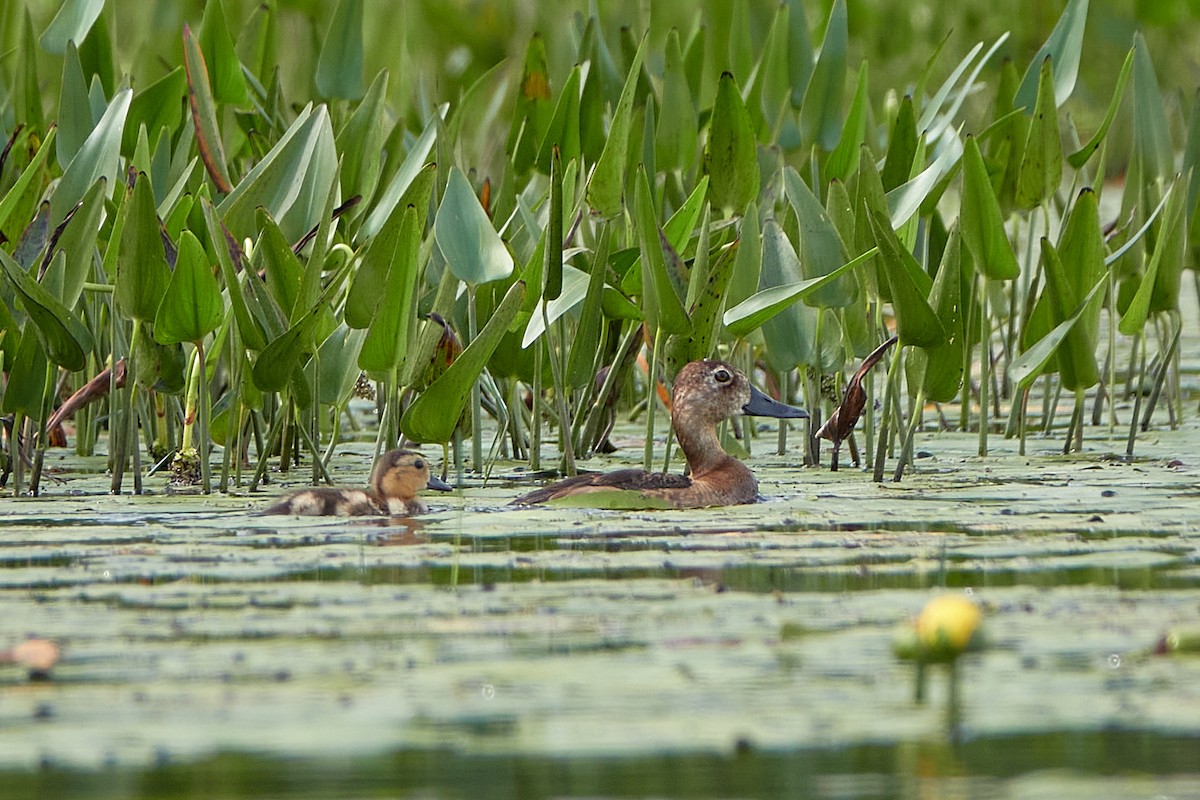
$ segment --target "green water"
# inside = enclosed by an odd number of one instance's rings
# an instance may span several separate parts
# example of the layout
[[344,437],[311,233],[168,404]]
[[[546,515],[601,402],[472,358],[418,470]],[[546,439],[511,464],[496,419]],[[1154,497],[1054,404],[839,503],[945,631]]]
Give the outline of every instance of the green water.
[[[1145,791],[1162,791],[1161,797],[1194,797],[1200,790],[1200,775],[1196,760],[1200,739],[1135,732],[1112,731],[980,739],[957,744],[865,745],[836,749],[760,751],[747,744],[729,753],[675,753],[618,758],[567,758],[465,754],[453,751],[407,751],[369,759],[290,759],[228,753],[188,764],[165,763],[142,770],[112,768],[81,772],[47,766],[37,772],[0,773],[6,799],[75,798],[82,800],[183,800],[190,798],[265,800],[269,798],[345,798],[411,796],[467,798],[638,797],[874,798],[1052,796],[1065,797],[1131,797]],[[1096,783],[1083,779],[1086,774],[1101,777]]]
[[[254,516],[273,494],[171,497],[154,478],[149,497],[107,497],[105,476],[74,468],[72,455],[51,454],[62,479],[42,498],[5,500],[0,516],[0,650],[30,635],[58,641],[64,655],[48,681],[33,682],[16,666],[0,666],[0,798],[619,797],[995,797],[999,798],[1200,797],[1200,656],[1153,654],[1164,633],[1200,625],[1200,462],[1200,422],[1182,428],[1139,444],[1139,461],[1125,464],[1107,457],[1120,442],[1092,438],[1081,457],[1055,458],[1051,441],[1026,457],[998,439],[988,460],[977,459],[972,435],[933,434],[921,445],[931,452],[901,484],[875,484],[860,470],[799,469],[786,457],[758,453],[751,461],[769,500],[754,507],[646,513],[508,507],[518,472],[499,465],[500,481],[486,484],[467,473],[465,492],[433,497],[431,514],[416,520],[336,520]],[[892,655],[894,633],[939,592],[965,593],[982,606],[988,646],[961,661],[955,706],[945,672],[931,670],[926,704],[914,703],[914,667]],[[369,467],[369,446],[348,445],[335,460],[338,480],[359,484]],[[592,466],[624,466],[633,450]]]

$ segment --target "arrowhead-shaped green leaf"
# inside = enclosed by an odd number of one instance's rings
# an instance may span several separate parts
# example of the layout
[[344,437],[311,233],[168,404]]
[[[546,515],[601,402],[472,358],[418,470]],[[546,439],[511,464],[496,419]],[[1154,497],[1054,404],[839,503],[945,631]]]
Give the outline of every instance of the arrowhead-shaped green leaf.
[[168,344],[200,341],[222,323],[225,311],[220,291],[204,248],[194,234],[185,230],[181,235],[175,269],[154,321],[154,337],[159,343]]
[[514,263],[511,255],[476,196],[467,177],[455,166],[451,171],[448,184],[434,223],[436,241],[450,268],[457,277],[473,286],[506,278],[512,273]]

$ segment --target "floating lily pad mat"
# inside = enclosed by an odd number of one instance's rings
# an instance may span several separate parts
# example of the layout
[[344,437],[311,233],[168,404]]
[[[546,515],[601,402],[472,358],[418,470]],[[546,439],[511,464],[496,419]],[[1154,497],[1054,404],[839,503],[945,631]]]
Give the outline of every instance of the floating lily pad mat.
[[[775,456],[773,433],[754,441],[751,459],[766,501],[754,506],[681,512],[511,508],[506,503],[532,481],[514,464],[500,464],[487,482],[467,472],[461,493],[431,497],[432,513],[412,520],[263,517],[253,513],[286,487],[303,485],[308,470],[278,476],[262,493],[175,497],[154,477],[147,497],[106,496],[102,460],[51,452],[57,478],[41,498],[8,499],[0,510],[0,649],[31,635],[54,639],[64,652],[49,681],[32,682],[17,666],[0,666],[0,782],[3,797],[314,797],[438,791],[449,796],[655,795],[817,797],[936,795],[1074,797],[1197,796],[1200,787],[1200,654],[1153,655],[1163,633],[1200,624],[1200,422],[1189,418],[1179,429],[1141,438],[1134,462],[1123,461],[1124,436],[1089,432],[1083,453],[1063,458],[1058,440],[1030,439],[1028,456],[997,436],[986,460],[975,455],[975,435],[925,432],[914,467],[901,483],[876,484],[860,469],[801,468],[795,450]],[[959,669],[959,705],[949,708],[947,674],[933,667],[926,704],[913,702],[914,669],[891,653],[894,631],[936,593],[967,592],[984,607],[988,648],[964,657]],[[333,459],[337,479],[361,486],[369,467],[370,445],[350,442]],[[631,445],[587,468],[635,464],[641,448]]]

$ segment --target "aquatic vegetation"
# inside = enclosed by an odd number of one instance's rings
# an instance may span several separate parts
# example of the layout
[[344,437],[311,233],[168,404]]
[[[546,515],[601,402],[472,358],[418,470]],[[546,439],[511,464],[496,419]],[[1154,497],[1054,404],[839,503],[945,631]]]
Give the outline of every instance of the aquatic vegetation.
[[[269,469],[309,463],[312,483],[329,481],[328,462],[356,420],[349,404],[364,381],[375,394],[376,452],[407,440],[444,445],[458,467],[484,473],[502,457],[539,467],[548,449],[567,475],[594,452],[623,402],[644,406],[647,470],[653,439],[665,430],[658,407],[683,363],[716,355],[771,382],[779,398],[814,411],[796,462],[819,462],[819,431],[858,359],[894,334],[899,341],[886,367],[852,384],[862,416],[863,462],[882,481],[887,458],[904,474],[931,403],[977,435],[982,456],[1002,414],[1006,436],[1054,429],[1059,395],[1074,398],[1063,449],[1080,449],[1089,422],[1116,429],[1115,400],[1135,398],[1126,454],[1159,409],[1173,426],[1184,412],[1179,373],[1180,286],[1194,249],[1198,114],[1165,105],[1146,40],[1135,34],[1100,120],[1085,143],[1067,108],[1088,58],[1086,0],[1071,0],[1042,47],[1024,66],[1001,61],[1008,37],[998,30],[958,59],[941,52],[907,83],[850,61],[847,4],[834,1],[816,52],[802,4],[785,2],[764,17],[740,3],[731,13],[727,42],[706,26],[714,7],[688,11],[678,29],[630,28],[613,38],[605,20],[581,14],[528,38],[523,60],[476,71],[458,94],[441,94],[393,69],[365,72],[378,11],[344,0],[328,21],[276,6],[213,2],[176,22],[176,59],[129,66],[134,82],[120,79],[114,10],[99,2],[68,3],[36,40],[30,13],[11,3],[0,18],[17,48],[0,70],[6,147],[0,185],[0,314],[8,484],[18,493],[41,491],[46,448],[69,410],[77,453],[106,449],[114,493],[160,468],[205,492],[260,484]],[[280,23],[297,15],[318,34],[314,74],[280,74]],[[1116,216],[1103,197],[1118,160],[1128,166]],[[88,389],[89,404],[61,400],[108,374],[108,391]],[[854,433],[849,414],[838,422],[835,448]]]

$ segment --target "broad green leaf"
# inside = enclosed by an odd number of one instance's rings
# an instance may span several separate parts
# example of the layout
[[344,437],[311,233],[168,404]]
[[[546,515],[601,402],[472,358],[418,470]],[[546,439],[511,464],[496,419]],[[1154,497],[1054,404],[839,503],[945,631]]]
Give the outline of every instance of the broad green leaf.
[[542,295],[544,300],[554,300],[562,291],[563,273],[563,189],[562,164],[559,153],[555,151],[552,160],[550,179],[550,195],[547,224],[545,231],[546,241],[544,249],[544,261]]
[[384,297],[389,274],[399,258],[400,236],[406,211],[411,208],[417,211],[417,232],[424,231],[436,170],[435,165],[428,165],[411,184],[402,202],[398,204],[383,228],[368,244],[359,267],[355,272],[345,305],[345,321],[350,328],[361,329],[370,326]]
[[1067,160],[1071,167],[1078,170],[1087,162],[1103,141],[1113,121],[1120,106],[1127,83],[1132,70],[1135,53],[1135,49],[1131,48],[1123,64],[1111,97],[1108,108],[1101,124],[1092,137],[1083,147],[1068,156]]
[[271,72],[275,70],[278,63],[277,50],[277,10],[274,0],[256,4],[247,21],[242,27],[237,38],[237,56],[242,63],[260,82],[268,83]]
[[450,439],[471,393],[470,388],[478,378],[492,354],[500,343],[522,303],[525,285],[519,281],[511,286],[486,323],[475,338],[452,364],[405,410],[400,423],[402,433],[416,442],[445,442]]
[[[304,378],[303,366],[315,349],[316,328],[327,315],[327,307],[333,297],[341,291],[341,285],[350,272],[353,262],[348,262],[331,276],[314,304],[290,326],[276,333],[255,361],[253,369],[253,383],[263,391],[278,392],[291,385],[297,405],[302,408],[307,407],[312,401],[310,389]],[[256,278],[250,274],[247,286],[253,286]]]
[[673,337],[668,342],[667,356],[675,371],[689,361],[711,357],[722,322],[721,311],[726,302],[727,290],[736,264],[740,244],[736,241],[722,249],[709,270],[703,286],[689,307],[689,315],[692,321],[692,332],[686,337]]
[[713,108],[708,139],[703,158],[703,172],[710,178],[709,197],[712,204],[728,213],[740,213],[758,194],[760,179],[756,139],[749,117],[733,75],[727,72],[721,75]]
[[[50,361],[70,371],[78,371],[84,369],[87,363],[87,352],[93,348],[93,342],[88,330],[78,318],[5,253],[0,249],[0,265],[34,325],[37,336]],[[66,258],[60,251],[59,258]]]
[[655,142],[657,161],[660,168],[668,171],[675,170],[686,171],[693,163],[698,145],[698,124],[696,107],[688,85],[678,31],[672,28],[668,34],[663,75],[662,108],[658,120]]
[[1182,175],[1188,176],[1188,190],[1185,208],[1185,213],[1192,223],[1192,234],[1189,238],[1195,241],[1196,211],[1197,198],[1200,198],[1200,89],[1193,94],[1193,101],[1188,123],[1187,134],[1180,171]]
[[762,241],[758,209],[756,202],[752,201],[747,207],[746,212],[741,221],[738,236],[739,244],[726,295],[727,304],[731,307],[743,301],[757,291],[760,283],[762,260]]
[[[841,238],[825,210],[796,171],[790,167],[785,167],[783,177],[784,189],[792,208],[796,214],[799,232],[799,252],[802,274],[807,277],[819,277],[837,269],[847,262],[847,254]],[[849,279],[833,283],[808,299],[807,304],[824,308],[842,307],[850,304],[854,295],[853,282]]]
[[238,328],[238,334],[246,348],[253,351],[261,351],[266,345],[266,337],[262,326],[255,316],[251,314],[241,283],[238,279],[238,270],[241,264],[235,264],[232,252],[238,245],[221,222],[214,207],[206,197],[201,199],[200,205],[210,240],[211,246],[217,257]]
[[437,243],[450,268],[457,277],[471,285],[477,285],[506,278],[512,273],[514,264],[512,257],[480,203],[466,177],[458,168],[454,166],[434,223],[434,232]]
[[896,329],[901,345],[912,345],[928,348],[937,347],[945,342],[946,334],[938,317],[928,302],[932,287],[932,279],[921,268],[914,257],[901,243],[884,215],[874,212],[869,216],[884,267],[883,272],[889,285],[896,319]]
[[[920,131],[924,132],[930,130],[943,105],[958,82],[983,47],[983,42],[977,42],[965,57],[961,60],[924,107],[916,127]],[[933,61],[937,54],[936,52],[927,66],[927,71],[932,67]]]
[[[362,242],[374,236],[383,226],[424,166],[435,141],[437,132],[436,120],[431,120],[409,150],[401,166],[393,176],[358,233],[358,240]],[[448,106],[442,105],[435,113],[440,116],[445,114]]]
[[[349,329],[343,325],[335,329],[320,346],[316,357],[306,365],[306,376],[311,384],[314,377],[319,380],[318,399],[321,404],[344,408],[360,374],[357,359],[366,335],[365,331]],[[319,376],[312,376],[312,371],[319,365]]]
[[961,215],[962,237],[971,253],[977,267],[989,278],[996,280],[1010,280],[1019,276],[1019,267],[1005,228],[1001,211],[975,137],[967,136],[963,159],[963,181]]
[[[762,333],[766,346],[765,356],[773,370],[783,371],[810,364],[816,359],[816,335],[820,311],[801,303],[790,303],[778,313],[767,319],[762,325]],[[763,290],[783,286],[794,286],[802,281],[803,275],[798,258],[787,235],[775,220],[769,218],[762,227],[762,267],[759,286]]]
[[1174,151],[1168,130],[1162,95],[1151,58],[1143,36],[1137,32],[1134,37],[1133,96],[1134,150],[1141,158],[1142,179],[1148,181],[1157,178],[1166,178],[1174,174]]
[[537,169],[549,175],[554,149],[558,148],[561,159],[568,164],[581,154],[580,99],[582,69],[577,64],[569,73],[560,95],[539,150],[537,160]]
[[225,223],[237,237],[253,235],[256,210],[261,206],[270,213],[290,240],[296,240],[318,221],[320,210],[313,207],[312,199],[320,196],[322,207],[337,165],[328,111],[324,105],[314,109],[306,108],[283,136],[222,201],[217,208]]
[[146,322],[153,321],[171,278],[151,188],[145,173],[139,173],[127,201],[128,207],[116,265],[115,300],[118,308],[125,317]]
[[[41,334],[35,335],[27,331],[21,338],[12,361],[4,364],[8,377],[7,385],[3,394],[3,411],[7,414],[18,412],[37,418],[42,414],[48,364],[46,353],[41,341]],[[7,257],[0,253],[0,260],[8,261]]]
[[358,361],[360,368],[368,371],[388,372],[403,365],[407,349],[410,324],[414,310],[414,296],[416,283],[419,276],[421,231],[418,226],[418,216],[414,206],[405,206],[395,236],[395,245],[380,295],[380,301],[371,321]]
[[101,221],[107,189],[106,180],[98,180],[85,196],[80,207],[72,217],[58,240],[58,248],[67,255],[62,291],[59,297],[67,308],[74,308],[84,288],[84,283],[93,276],[97,236]]
[[[526,325],[522,336],[521,347],[526,349],[545,333],[547,319],[551,325],[586,299],[592,282],[591,275],[597,272],[603,273],[602,269],[587,273],[570,265],[564,265],[562,290],[558,297],[547,300],[544,296],[540,298]],[[596,294],[596,307],[599,311],[599,292]],[[603,283],[602,277],[598,279],[602,291]],[[545,319],[540,308],[545,305]]]
[[535,33],[531,38],[526,54],[506,147],[516,171],[523,174],[532,167],[549,126],[553,112],[545,44],[541,34]]
[[819,291],[868,261],[878,252],[878,248],[872,248],[857,257],[848,261],[833,271],[821,276],[774,286],[758,292],[725,312],[723,322],[730,334],[742,339],[799,300],[811,298]]
[[[26,192],[31,186],[35,178],[39,177],[50,153],[54,150],[56,135],[56,128],[51,128],[46,135],[34,157],[21,173],[0,201],[0,226],[4,225],[22,201]],[[70,207],[63,212],[69,211]]]
[[363,0],[340,0],[333,14],[327,34],[321,48],[316,68],[315,81],[318,92],[325,98],[342,98],[356,100],[363,96]]
[[124,124],[132,96],[131,90],[125,88],[115,96],[102,117],[77,152],[63,174],[51,199],[51,226],[58,226],[73,206],[79,202],[96,181],[103,177],[109,186],[119,185],[118,177],[120,149]]
[[601,347],[602,301],[605,285],[605,276],[610,248],[610,227],[606,225],[601,231],[588,279],[581,315],[570,344],[566,376],[567,383],[574,388],[586,387],[596,377],[593,371],[596,356]]
[[831,9],[823,43],[804,97],[800,118],[801,135],[804,142],[818,144],[823,150],[830,151],[835,147],[841,135],[843,114],[842,107],[845,78],[847,67],[848,26],[845,0],[835,0]]
[[[183,67],[179,66],[134,95],[131,101],[121,147],[123,153],[132,152],[140,127],[144,125],[148,131],[153,132],[165,129],[170,132],[176,131],[183,119],[182,99],[187,95],[187,75]],[[167,176],[155,174],[155,180],[166,180]]]
[[278,226],[265,209],[259,208],[258,213],[258,226],[261,232],[255,247],[255,262],[264,274],[266,286],[271,296],[290,322],[294,324],[310,307],[311,299],[301,298],[301,287],[305,270]]
[[104,0],[65,0],[40,38],[40,45],[46,52],[56,55],[62,55],[67,49],[69,42],[82,43],[86,37],[92,26],[103,10]]
[[[962,87],[955,92],[950,105],[940,117],[940,122],[931,125],[926,129],[926,135],[929,140],[935,140],[941,136],[945,130],[952,126],[959,110],[968,98],[974,93],[976,81],[986,65],[1007,39],[1009,35],[1007,32],[997,38],[991,47],[976,64]],[[926,109],[927,114],[931,109]]]
[[[270,341],[255,361],[253,368],[253,382],[262,392],[279,392],[290,385],[295,386],[294,378],[305,357],[310,351],[307,345],[311,341],[313,334],[313,327],[318,317],[319,309],[312,309],[306,313],[294,324]],[[297,406],[306,407],[309,403],[297,396]]]
[[[1062,275],[1047,274],[1046,288],[1037,299],[1022,335],[1022,345],[1028,348],[1071,314],[1085,292],[1106,274],[1103,233],[1100,224],[1097,196],[1093,190],[1085,189],[1080,192],[1064,224],[1053,262],[1049,261],[1048,249],[1043,250],[1043,272],[1048,266],[1061,269]],[[1069,360],[1090,363],[1088,370],[1095,371],[1098,326],[1103,297],[1099,297],[1089,308],[1087,314],[1072,331],[1059,363]],[[1079,383],[1072,377],[1078,372],[1073,363],[1062,370],[1072,389]]]
[[586,196],[591,207],[603,217],[612,217],[621,211],[626,169],[626,158],[632,124],[632,108],[646,47],[645,37],[632,61],[601,153],[589,181]]
[[[43,89],[40,84],[37,67],[37,47],[34,40],[32,20],[27,6],[23,15],[20,47],[16,49],[17,67],[12,82],[12,97],[10,101],[18,119],[38,130],[46,130],[42,96]],[[14,7],[18,4],[7,4]]]
[[198,37],[201,50],[207,67],[213,98],[218,102],[241,104],[248,102],[249,91],[227,22],[221,0],[207,0]]
[[1057,109],[1054,102],[1052,68],[1051,62],[1048,58],[1042,65],[1040,88],[1030,123],[1017,182],[1016,199],[1019,206],[1026,209],[1035,208],[1058,189],[1062,176],[1062,153]]
[[759,140],[764,143],[776,142],[776,131],[780,128],[781,115],[789,106],[791,87],[789,83],[787,58],[789,6],[781,2],[777,6],[753,71],[739,74],[746,76],[743,98]]
[[193,233],[185,230],[181,235],[175,268],[154,321],[154,339],[163,345],[186,342],[197,343],[219,326],[225,315],[224,303],[207,255],[202,245]]
[[867,62],[863,61],[860,69],[856,92],[850,111],[842,130],[842,136],[825,165],[825,179],[845,180],[857,170],[861,146],[866,132],[867,112]]
[[[1099,382],[1100,375],[1096,360],[1096,343],[1083,328],[1081,316],[1058,348],[1057,361],[1063,387],[1072,391],[1087,389]],[[1057,251],[1046,237],[1041,238],[1042,272],[1046,280],[1046,295],[1049,299],[1053,319],[1056,324],[1063,322],[1071,316],[1078,301],[1073,287]]]
[[673,249],[658,226],[653,209],[653,202],[645,172],[639,169],[636,191],[635,211],[641,255],[642,289],[642,310],[649,326],[657,333],[674,334],[688,333],[692,327],[675,282],[668,272],[664,252],[665,247]]
[[189,97],[197,147],[215,188],[222,193],[228,193],[233,189],[229,176],[227,161],[217,119],[217,111],[207,66],[199,43],[185,22],[183,31],[184,49],[184,64],[188,83]]
[[1107,284],[1106,278],[1097,282],[1077,308],[1072,316],[1059,324],[1046,335],[1012,361],[1008,372],[1010,379],[1023,389],[1028,388],[1045,369],[1056,354],[1060,345],[1074,326],[1081,318],[1091,302]]
[[942,345],[932,348],[914,348],[909,356],[912,361],[924,361],[922,383],[928,400],[936,402],[949,402],[955,400],[963,378],[963,326],[960,307],[962,271],[962,240],[959,230],[959,225],[955,224],[950,231],[942,259],[928,298],[948,337]]
[[93,129],[96,120],[92,116],[87,87],[74,41],[68,42],[64,59],[59,101],[57,149],[57,159],[60,166],[65,169]]
[[1170,186],[1166,209],[1161,224],[1164,234],[1158,237],[1149,263],[1133,298],[1118,324],[1118,331],[1127,336],[1132,336],[1141,332],[1152,308],[1152,301],[1157,283],[1157,276],[1162,263],[1172,264],[1177,257],[1176,249],[1181,246],[1181,237],[1173,232],[1182,214],[1185,191],[1178,181]]
[[814,69],[814,58],[803,0],[786,0],[788,9],[788,72],[791,89],[791,106],[798,111],[801,107]]
[[1049,57],[1055,65],[1053,93],[1054,107],[1062,106],[1073,92],[1078,73],[1088,9],[1088,0],[1069,0],[1053,31],[1045,43],[1034,56],[1026,70],[1015,98],[1016,105],[1028,109],[1034,106],[1039,93],[1040,74],[1045,60]]
[[946,129],[940,141],[941,151],[931,165],[905,183],[886,193],[886,202],[894,229],[898,229],[911,219],[939,183],[955,166],[963,152],[962,143],[956,132]]
[[888,155],[883,161],[883,169],[880,175],[884,190],[890,191],[904,183],[912,173],[912,160],[917,154],[917,116],[913,109],[911,95],[906,95],[900,99],[900,108],[896,114],[896,120],[892,126],[892,135],[888,140]]
[[1179,198],[1172,201],[1181,207],[1177,210],[1168,205],[1168,212],[1156,234],[1155,256],[1161,250],[1161,255],[1154,278],[1150,304],[1150,312],[1179,311],[1182,273],[1187,261],[1185,254],[1187,239],[1187,214],[1183,207],[1186,199],[1186,189],[1182,178],[1177,178],[1174,192]]

